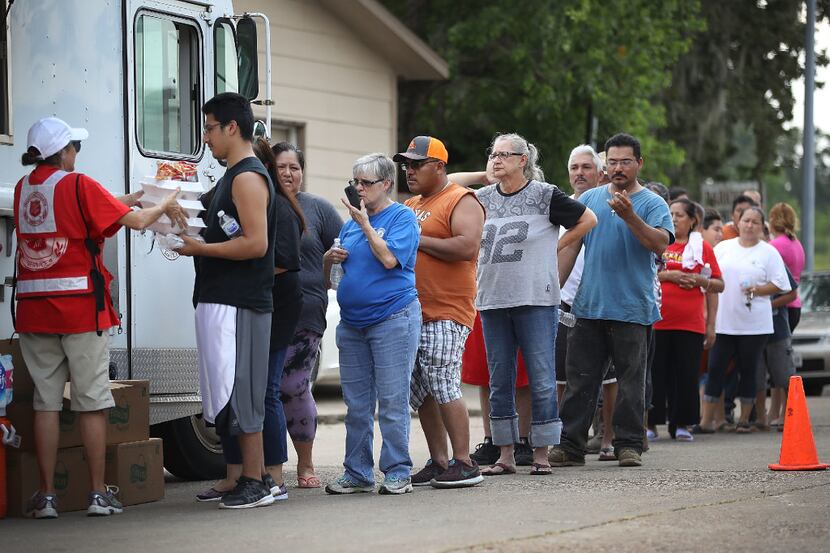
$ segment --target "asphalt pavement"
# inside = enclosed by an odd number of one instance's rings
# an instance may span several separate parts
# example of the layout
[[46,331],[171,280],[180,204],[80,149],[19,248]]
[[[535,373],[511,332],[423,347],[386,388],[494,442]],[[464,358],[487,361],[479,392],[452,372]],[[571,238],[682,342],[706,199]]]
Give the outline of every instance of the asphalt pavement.
[[[771,472],[766,465],[778,460],[781,433],[761,432],[748,435],[720,434],[699,437],[691,444],[662,439],[653,443],[640,468],[622,468],[589,455],[587,466],[555,469],[552,476],[529,476],[529,467],[519,467],[519,475],[491,477],[475,488],[454,491],[419,488],[405,496],[328,496],[321,490],[297,490],[292,452],[286,472],[290,500],[268,507],[245,511],[220,511],[215,504],[197,504],[192,497],[208,483],[168,480],[164,501],[127,508],[124,514],[106,519],[87,519],[83,513],[68,513],[53,521],[0,520],[0,549],[3,553],[114,550],[121,552],[288,551],[395,551],[477,551],[555,551],[604,552],[683,551],[826,552],[830,546],[830,472]],[[321,396],[320,410],[326,423],[320,425],[314,451],[319,475],[325,481],[340,475],[344,440],[342,400],[336,395]],[[830,463],[830,388],[823,397],[808,399],[819,458]],[[412,425],[411,454],[417,467],[429,457],[417,418]],[[482,436],[480,416],[471,420],[474,443]],[[477,397],[471,393],[470,405],[477,412]],[[381,444],[376,430],[376,456]]]

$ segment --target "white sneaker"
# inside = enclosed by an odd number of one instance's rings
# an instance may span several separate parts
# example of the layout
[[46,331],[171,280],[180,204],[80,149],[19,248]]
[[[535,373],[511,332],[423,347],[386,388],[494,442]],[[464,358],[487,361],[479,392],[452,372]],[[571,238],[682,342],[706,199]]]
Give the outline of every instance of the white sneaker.
[[28,501],[25,513],[26,517],[38,519],[53,519],[58,518],[57,499],[55,495],[49,494],[45,494],[38,490]]
[[88,498],[89,505],[87,511],[87,516],[109,516],[115,514],[121,514],[123,511],[123,506],[115,496],[120,490],[115,486],[107,486],[106,493],[94,492],[90,492]]

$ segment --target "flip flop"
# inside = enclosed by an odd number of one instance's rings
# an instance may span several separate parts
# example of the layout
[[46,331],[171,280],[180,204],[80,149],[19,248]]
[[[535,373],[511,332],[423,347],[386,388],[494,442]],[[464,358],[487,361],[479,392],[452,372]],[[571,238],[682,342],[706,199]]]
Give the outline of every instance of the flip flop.
[[529,474],[532,475],[552,475],[552,470],[551,465],[537,463],[533,463],[532,468]]
[[753,427],[747,422],[741,422],[736,425],[736,433],[741,434],[748,434],[754,431]]
[[609,447],[605,447],[600,450],[598,460],[601,461],[613,461],[617,460],[617,458],[613,451],[613,448]]
[[301,476],[297,475],[298,488],[321,488],[321,482],[316,475],[305,476]]
[[692,427],[691,432],[693,434],[716,434],[717,430],[701,426],[700,424],[697,424]]
[[481,470],[481,474],[485,476],[495,476],[515,474],[516,472],[516,468],[504,463],[498,462],[489,467]]

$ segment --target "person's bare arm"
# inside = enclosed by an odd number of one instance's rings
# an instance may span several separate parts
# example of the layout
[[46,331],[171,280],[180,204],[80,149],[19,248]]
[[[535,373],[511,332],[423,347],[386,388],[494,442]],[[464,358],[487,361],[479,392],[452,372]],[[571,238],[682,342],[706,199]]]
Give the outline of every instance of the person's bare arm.
[[704,349],[708,350],[714,345],[716,338],[715,325],[719,301],[719,297],[717,293],[707,293],[705,297],[706,305],[706,323],[705,330]]
[[180,236],[186,244],[178,252],[183,255],[193,255],[222,258],[238,261],[263,257],[267,253],[268,243],[268,223],[267,219],[268,189],[262,176],[252,172],[245,172],[237,176],[233,181],[232,198],[237,210],[243,235],[233,240],[208,244],[197,241],[185,235]]
[[622,218],[639,242],[646,248],[658,255],[662,254],[668,246],[670,241],[670,235],[668,230],[661,228],[652,227],[643,221],[636,213],[626,191],[615,193],[612,199],[607,201],[616,214]]
[[597,225],[597,217],[592,210],[586,207],[585,210],[577,221],[576,224],[566,231],[558,241],[557,252],[561,251],[576,242],[581,240],[587,232]]
[[116,222],[121,225],[134,230],[144,230],[160,218],[166,211],[170,210],[173,206],[178,207],[177,203],[177,199],[180,189],[177,189],[166,197],[162,203],[154,206],[128,212]]
[[420,250],[441,260],[450,262],[475,260],[478,254],[485,217],[482,206],[472,195],[468,194],[461,199],[453,210],[450,221],[452,237],[448,238],[438,238],[421,235],[419,245]]
[[363,200],[361,200],[361,209],[357,209],[341,197],[341,202],[347,208],[352,219],[356,222],[363,232],[366,237],[373,254],[382,264],[387,270],[398,266],[398,261],[385,242],[369,223],[368,214]]
[[487,175],[486,171],[474,171],[472,172],[459,172],[448,174],[448,180],[463,187],[468,187],[478,185],[488,185],[493,183]]
[[797,298],[797,289],[792,290],[779,296],[772,300],[771,304],[773,308],[785,306],[793,301]]
[[560,288],[564,287],[575,265],[576,260],[582,247],[583,241],[581,237],[579,240],[564,248],[558,250],[558,267]]

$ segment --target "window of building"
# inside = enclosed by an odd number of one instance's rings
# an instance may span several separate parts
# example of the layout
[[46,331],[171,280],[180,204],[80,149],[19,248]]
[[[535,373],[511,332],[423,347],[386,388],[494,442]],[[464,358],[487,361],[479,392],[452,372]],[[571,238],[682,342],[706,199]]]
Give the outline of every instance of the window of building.
[[199,134],[200,125],[201,84],[199,80],[200,66],[198,29],[195,25],[159,14],[141,13],[136,19],[135,40],[135,81],[137,137],[139,146],[145,154],[178,154],[185,157],[197,155],[202,146]]

